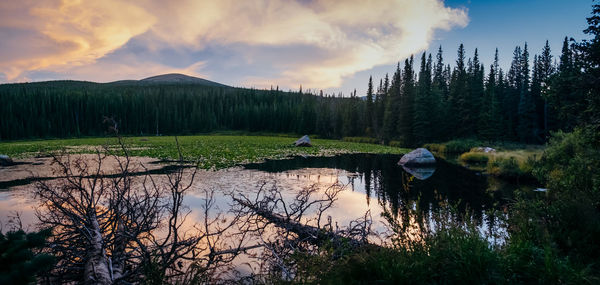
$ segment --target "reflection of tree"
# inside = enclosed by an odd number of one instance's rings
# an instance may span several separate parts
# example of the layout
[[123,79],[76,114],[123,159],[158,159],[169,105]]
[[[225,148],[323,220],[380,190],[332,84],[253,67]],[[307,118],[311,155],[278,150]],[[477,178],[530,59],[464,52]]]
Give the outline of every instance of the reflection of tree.
[[[482,190],[481,196],[475,196],[468,200],[455,199],[450,191],[442,192],[436,189],[432,191],[424,181],[418,180],[406,172],[399,177],[402,183],[397,191],[389,191],[389,189],[379,189],[381,194],[379,203],[383,210],[382,216],[386,219],[388,226],[393,232],[392,240],[397,244],[409,246],[415,242],[419,243],[439,230],[451,227],[467,225],[482,228],[484,235],[492,240],[492,244],[496,244],[502,233],[496,232],[496,227],[503,218],[496,210],[496,204],[492,204],[493,199]],[[458,180],[444,180],[450,182],[449,186],[463,186],[464,181],[460,179],[457,185],[450,184]],[[468,188],[473,191],[478,189]],[[473,209],[472,205],[478,208]]]

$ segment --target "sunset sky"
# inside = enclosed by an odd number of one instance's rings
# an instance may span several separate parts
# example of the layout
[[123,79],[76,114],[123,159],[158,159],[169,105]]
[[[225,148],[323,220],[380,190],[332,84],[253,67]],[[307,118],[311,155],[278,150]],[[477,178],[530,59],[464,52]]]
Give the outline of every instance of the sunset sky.
[[559,52],[564,35],[581,40],[592,2],[587,0],[543,0],[453,1],[419,0],[344,1],[278,0],[237,1],[233,0],[207,1],[177,0],[173,1],[139,0],[135,1],[9,0],[0,3],[0,83],[68,79],[106,82],[124,79],[138,79],[164,73],[177,72],[200,77],[234,86],[265,88],[278,85],[283,89],[309,88],[348,93],[355,88],[363,95],[369,75],[379,78],[387,72],[393,72],[395,63],[412,54],[418,56],[425,50],[435,52],[440,44],[444,47],[446,63],[454,62],[457,45],[464,42],[470,57],[477,46],[484,63],[489,67],[495,47],[500,48],[502,67],[507,68],[514,46],[528,42],[531,54],[539,53],[545,41],[549,40],[554,53]]

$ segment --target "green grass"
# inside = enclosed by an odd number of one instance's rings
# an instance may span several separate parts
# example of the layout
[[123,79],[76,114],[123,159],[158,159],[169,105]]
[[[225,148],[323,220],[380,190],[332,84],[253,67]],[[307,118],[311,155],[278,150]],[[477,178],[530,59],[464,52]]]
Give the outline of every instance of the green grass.
[[[183,156],[187,160],[198,161],[201,168],[209,169],[214,168],[218,169],[225,168],[245,163],[258,162],[267,159],[278,159],[295,155],[322,156],[347,153],[401,154],[410,151],[406,149],[380,145],[339,141],[335,140],[312,139],[313,147],[292,147],[295,138],[286,137],[264,136],[208,135],[200,135],[198,136],[182,136],[178,137]],[[53,151],[66,150],[71,153],[93,153],[96,147],[106,145],[113,149],[118,149],[117,138],[81,138],[75,139],[40,140],[0,142],[0,154],[5,154],[17,158],[31,157]],[[144,156],[162,159],[178,159],[178,154],[174,137],[170,136],[160,137],[125,137],[124,141],[130,150],[130,156]]]
[[485,153],[479,152],[467,152],[462,154],[461,154],[459,158],[462,162],[478,164],[485,164],[487,163],[489,159],[489,155]]

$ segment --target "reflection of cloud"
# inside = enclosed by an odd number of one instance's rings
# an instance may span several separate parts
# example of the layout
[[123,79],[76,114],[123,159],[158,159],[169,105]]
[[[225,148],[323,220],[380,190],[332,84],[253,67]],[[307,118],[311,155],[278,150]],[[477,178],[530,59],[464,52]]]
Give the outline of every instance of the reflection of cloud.
[[[340,85],[343,77],[382,64],[389,64],[427,47],[435,30],[467,25],[468,19],[465,10],[446,8],[442,0],[428,0],[336,1],[330,0],[296,1],[273,0],[245,1],[226,0],[216,1],[201,1],[183,0],[169,1],[141,0],[126,3],[114,0],[98,1],[56,0],[24,1],[0,4],[0,34],[5,39],[1,44],[0,67],[8,80],[18,80],[25,72],[35,70],[56,71],[58,65],[63,71],[82,72],[78,67],[91,65],[111,52],[122,48],[132,39],[143,37],[146,50],[157,51],[163,49],[186,50],[197,52],[212,47],[220,47],[231,52],[230,56],[241,57],[236,68],[243,68],[256,63],[256,59],[264,60],[258,64],[269,66],[277,71],[273,74],[255,74],[251,67],[245,70],[246,83],[265,86],[274,83],[295,88],[299,83],[311,87],[325,88]],[[132,75],[146,70],[147,66],[142,64],[120,72]],[[103,71],[98,68],[82,68],[105,74],[121,66],[115,61],[110,69]],[[156,57],[139,57],[138,62],[157,62]],[[209,60],[196,58],[193,62]],[[89,79],[97,78],[91,73]]]

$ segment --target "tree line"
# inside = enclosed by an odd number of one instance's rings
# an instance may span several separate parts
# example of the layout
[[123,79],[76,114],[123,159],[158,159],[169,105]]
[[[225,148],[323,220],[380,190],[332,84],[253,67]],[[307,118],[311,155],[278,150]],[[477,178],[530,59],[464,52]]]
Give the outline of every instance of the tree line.
[[552,130],[571,130],[582,118],[590,115],[585,98],[592,97],[588,88],[583,88],[585,66],[590,64],[581,45],[566,37],[558,63],[553,57],[548,42],[530,65],[530,55],[527,44],[515,47],[511,65],[507,73],[499,67],[497,49],[494,62],[486,69],[476,49],[472,57],[467,59],[464,46],[460,45],[454,68],[444,62],[442,47],[435,55],[422,53],[418,70],[413,56],[398,64],[393,75],[380,79],[378,84],[370,77],[366,96],[358,96],[354,90],[348,98],[342,95],[297,91],[264,90],[207,86],[195,84],[142,84],[137,82],[99,83],[72,81],[57,81],[0,85],[0,140],[104,135],[106,128],[102,123],[106,117],[115,119],[122,134],[136,135],[188,134],[221,130],[259,131],[310,134],[333,138],[360,136],[374,137],[385,143],[392,141],[408,146],[457,138],[475,138],[492,141],[516,141],[526,143],[543,143]]
[[456,64],[453,68],[444,63],[441,46],[434,59],[432,54],[423,53],[420,59],[420,68],[415,72],[415,61],[412,56],[404,61],[403,68],[399,63],[391,79],[387,75],[379,81],[379,87],[374,91],[373,78],[369,79],[366,104],[366,132],[384,140],[399,140],[404,145],[417,145],[429,142],[459,138],[474,138],[491,141],[512,141],[526,143],[544,143],[551,131],[571,129],[586,117],[586,96],[592,98],[594,94],[587,94],[579,85],[585,60],[581,46],[565,37],[559,62],[554,60],[547,40],[540,54],[534,56],[530,66],[530,55],[527,44],[515,47],[510,68],[506,73],[499,65],[499,54],[496,48],[494,62],[489,66],[487,74],[476,48],[472,58],[466,59],[465,49],[462,44],[458,47]]

